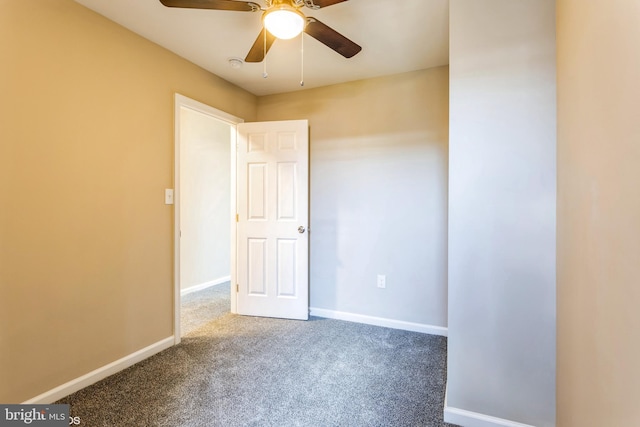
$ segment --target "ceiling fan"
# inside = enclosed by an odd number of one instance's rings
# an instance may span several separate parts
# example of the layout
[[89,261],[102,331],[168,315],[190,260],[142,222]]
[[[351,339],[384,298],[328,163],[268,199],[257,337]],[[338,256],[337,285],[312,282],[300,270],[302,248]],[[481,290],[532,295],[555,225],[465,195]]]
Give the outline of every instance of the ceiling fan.
[[263,28],[245,58],[245,62],[261,62],[277,38],[286,39],[295,37],[303,31],[307,34],[324,44],[346,58],[351,58],[363,49],[360,46],[315,18],[305,16],[300,10],[304,6],[314,10],[344,2],[348,0],[265,0],[268,7],[264,8],[255,2],[230,0],[159,0],[162,4],[168,7],[250,12],[263,11]]

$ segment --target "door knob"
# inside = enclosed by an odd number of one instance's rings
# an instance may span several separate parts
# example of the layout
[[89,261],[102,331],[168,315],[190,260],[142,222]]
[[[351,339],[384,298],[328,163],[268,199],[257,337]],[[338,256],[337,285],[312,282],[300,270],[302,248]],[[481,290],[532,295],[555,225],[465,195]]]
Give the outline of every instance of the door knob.
[[301,234],[305,232],[305,227],[303,226],[299,226],[298,228],[298,232]]

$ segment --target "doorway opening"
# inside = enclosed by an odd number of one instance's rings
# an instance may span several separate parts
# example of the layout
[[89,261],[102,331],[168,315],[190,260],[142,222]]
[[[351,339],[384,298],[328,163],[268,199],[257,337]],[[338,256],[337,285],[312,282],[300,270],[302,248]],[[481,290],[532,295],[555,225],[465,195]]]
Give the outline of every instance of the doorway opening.
[[175,153],[174,174],[175,196],[175,270],[174,339],[177,344],[183,335],[230,311],[234,312],[235,292],[231,292],[235,246],[235,178],[235,147],[236,125],[243,120],[176,93],[175,100]]

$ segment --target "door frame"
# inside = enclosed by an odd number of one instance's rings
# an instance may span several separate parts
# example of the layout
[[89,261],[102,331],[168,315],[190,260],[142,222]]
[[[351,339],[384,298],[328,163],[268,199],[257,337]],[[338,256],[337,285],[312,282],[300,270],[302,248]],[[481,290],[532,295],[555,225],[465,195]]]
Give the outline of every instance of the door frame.
[[245,122],[242,119],[175,92],[174,99],[174,202],[173,208],[174,214],[174,314],[173,325],[174,345],[181,342],[180,314],[181,308],[180,269],[180,162],[181,134],[180,109],[185,108],[201,113],[230,125],[231,132],[230,137],[230,180],[231,184],[229,221],[231,245],[230,249],[231,305],[231,313],[236,313],[236,295],[234,283],[236,283],[236,260],[237,252],[236,248],[237,242],[236,220],[237,202],[236,150],[237,144],[237,124]]

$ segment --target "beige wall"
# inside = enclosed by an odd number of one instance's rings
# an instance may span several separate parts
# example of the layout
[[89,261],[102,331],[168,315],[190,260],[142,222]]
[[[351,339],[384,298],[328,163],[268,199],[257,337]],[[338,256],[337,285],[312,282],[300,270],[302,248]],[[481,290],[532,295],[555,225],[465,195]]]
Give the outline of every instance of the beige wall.
[[0,0],[0,403],[21,402],[151,344],[172,335],[173,288],[172,207],[163,204],[163,189],[173,187],[173,92],[178,92],[250,121],[255,119],[257,98],[69,0]]
[[[308,119],[310,127],[311,179],[310,303],[312,308],[409,322],[425,326],[447,327],[447,183],[448,127],[448,66],[420,71],[259,98],[258,105],[258,120]],[[386,274],[386,289],[377,289],[376,274]]]
[[640,426],[640,270],[640,2],[626,0],[557,0],[558,73],[558,373],[557,382],[558,412],[557,425],[561,427]]

